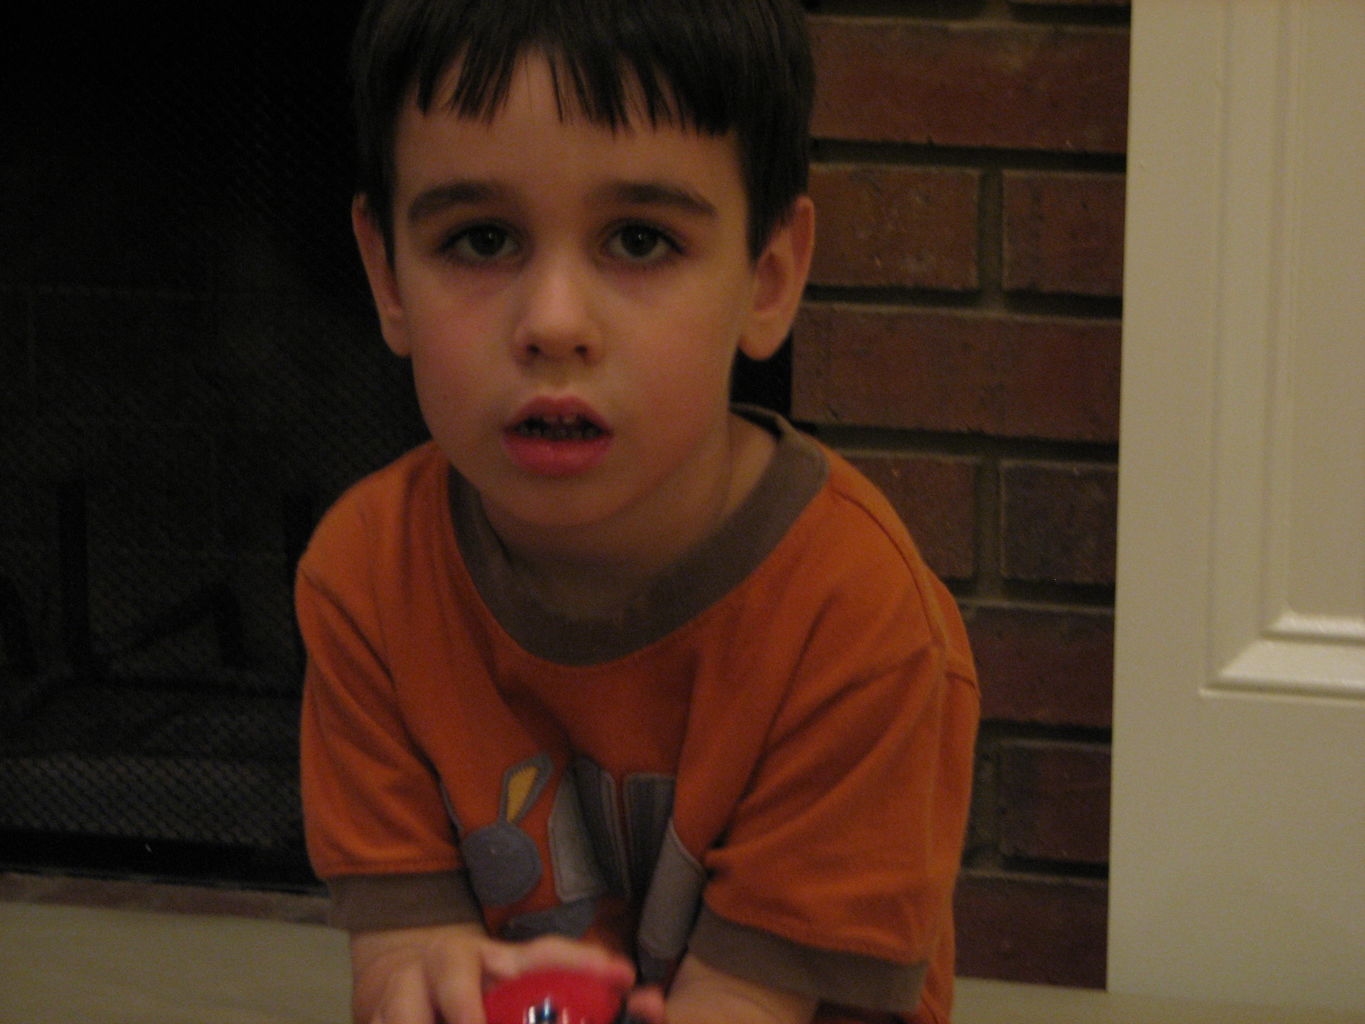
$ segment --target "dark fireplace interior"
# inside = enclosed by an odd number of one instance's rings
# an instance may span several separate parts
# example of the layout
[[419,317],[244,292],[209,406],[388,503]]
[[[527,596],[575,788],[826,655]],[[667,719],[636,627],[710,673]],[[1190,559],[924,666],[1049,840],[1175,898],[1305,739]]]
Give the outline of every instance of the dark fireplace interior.
[[301,655],[290,608],[293,565],[319,514],[346,484],[423,438],[405,370],[379,343],[349,236],[350,148],[343,61],[355,4],[333,1],[210,0],[204,4],[99,4],[22,33],[23,72],[6,105],[18,112],[17,145],[4,145],[0,286],[0,867],[306,885],[295,763]]
[[[192,5],[110,4],[38,15],[41,23],[11,37],[10,142],[0,149],[0,582],[0,868],[287,887],[312,885],[303,849],[296,777],[296,718],[303,659],[290,605],[294,564],[318,517],[344,486],[424,438],[404,364],[390,356],[378,336],[349,232],[350,148],[344,58],[357,0],[207,0]],[[765,371],[743,370],[736,396],[785,410],[787,367],[782,359]]]

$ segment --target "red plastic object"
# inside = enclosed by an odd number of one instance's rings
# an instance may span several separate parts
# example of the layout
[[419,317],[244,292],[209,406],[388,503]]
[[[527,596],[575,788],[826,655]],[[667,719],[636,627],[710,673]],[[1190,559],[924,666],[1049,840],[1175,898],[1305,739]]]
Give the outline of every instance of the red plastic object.
[[488,1024],[612,1024],[619,1018],[624,992],[594,976],[566,970],[544,970],[525,974],[499,984],[485,994],[485,1008]]

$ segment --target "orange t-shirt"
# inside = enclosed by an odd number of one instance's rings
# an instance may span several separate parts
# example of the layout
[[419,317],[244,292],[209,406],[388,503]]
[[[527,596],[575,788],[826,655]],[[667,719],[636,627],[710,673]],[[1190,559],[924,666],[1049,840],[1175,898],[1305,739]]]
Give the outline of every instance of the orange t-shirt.
[[954,600],[925,566],[891,507],[851,465],[777,418],[750,412],[779,438],[773,461],[753,492],[718,533],[674,566],[619,620],[586,622],[555,616],[518,589],[474,495],[433,445],[424,446],[352,488],[326,515],[299,567],[296,607],[308,651],[302,741],[305,818],[313,867],[332,889],[337,923],[355,930],[482,918],[491,933],[516,939],[552,931],[598,938],[634,955],[647,977],[663,978],[685,951],[741,977],[818,998],[824,1021],[888,1012],[919,1023],[948,1021],[953,963],[951,899],[966,823],[979,700],[966,635]]

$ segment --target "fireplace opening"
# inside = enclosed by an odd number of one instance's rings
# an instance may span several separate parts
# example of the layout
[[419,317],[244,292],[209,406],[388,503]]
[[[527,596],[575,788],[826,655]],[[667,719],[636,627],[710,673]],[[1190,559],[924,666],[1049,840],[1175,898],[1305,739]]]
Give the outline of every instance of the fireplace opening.
[[379,340],[349,233],[350,149],[344,58],[357,4],[335,0],[212,0],[188,5],[101,4],[21,31],[22,65],[6,106],[18,113],[12,140],[0,156],[0,418],[0,868],[295,887],[313,884],[304,857],[296,775],[297,716],[302,660],[290,605],[294,564],[319,515],[346,485],[424,438],[405,368]]

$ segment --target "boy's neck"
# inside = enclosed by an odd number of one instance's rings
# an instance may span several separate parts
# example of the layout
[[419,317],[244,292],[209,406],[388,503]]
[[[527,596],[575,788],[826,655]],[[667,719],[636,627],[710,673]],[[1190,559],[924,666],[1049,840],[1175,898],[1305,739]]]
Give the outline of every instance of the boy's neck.
[[607,532],[522,530],[514,524],[492,522],[520,587],[546,609],[571,619],[608,620],[622,613],[668,568],[715,533],[753,489],[771,460],[776,441],[766,429],[732,414],[723,473],[717,474],[708,494],[698,494],[686,523],[663,517],[638,517],[630,534],[616,526]]

